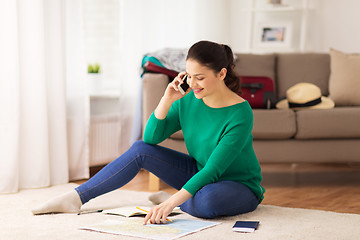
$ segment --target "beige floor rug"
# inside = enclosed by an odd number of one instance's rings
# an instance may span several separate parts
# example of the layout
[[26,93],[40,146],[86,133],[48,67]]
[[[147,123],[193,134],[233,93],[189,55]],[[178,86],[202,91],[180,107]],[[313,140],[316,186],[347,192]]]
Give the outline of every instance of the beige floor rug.
[[[257,210],[251,213],[213,220],[223,222],[219,225],[181,238],[179,239],[189,239],[208,240],[215,239],[272,239],[276,240],[287,239],[359,239],[360,233],[360,215],[354,214],[343,214],[324,211],[288,208],[265,205],[260,205]],[[62,193],[74,188],[76,184],[66,184],[43,189],[25,190],[15,194],[0,195],[0,240],[16,239],[27,240],[71,239],[82,240],[97,239],[101,240],[122,239],[138,239],[138,238],[80,230],[78,228],[102,222],[108,219],[118,219],[118,216],[112,216],[99,213],[79,215],[73,214],[65,214],[33,216],[31,212],[32,207]],[[132,205],[151,205],[147,198],[150,193],[118,190],[93,200],[82,207],[86,209],[103,209]],[[260,228],[253,233],[242,233],[232,232],[232,227],[236,220],[260,220]],[[175,217],[189,219],[194,218],[186,214],[182,214]]]

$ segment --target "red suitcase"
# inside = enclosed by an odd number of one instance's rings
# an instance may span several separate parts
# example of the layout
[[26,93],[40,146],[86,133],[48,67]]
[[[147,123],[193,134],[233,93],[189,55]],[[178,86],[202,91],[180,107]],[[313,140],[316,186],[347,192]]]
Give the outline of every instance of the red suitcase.
[[275,93],[274,80],[268,77],[240,76],[241,90],[242,92],[240,96],[248,101],[252,108],[263,108],[267,109],[274,108],[276,99],[275,97]]

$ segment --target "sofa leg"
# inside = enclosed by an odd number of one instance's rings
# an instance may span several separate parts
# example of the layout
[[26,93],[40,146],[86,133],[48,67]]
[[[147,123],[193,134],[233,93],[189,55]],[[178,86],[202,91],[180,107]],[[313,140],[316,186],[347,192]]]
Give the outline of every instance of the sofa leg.
[[149,191],[159,191],[160,187],[160,179],[153,174],[149,172]]

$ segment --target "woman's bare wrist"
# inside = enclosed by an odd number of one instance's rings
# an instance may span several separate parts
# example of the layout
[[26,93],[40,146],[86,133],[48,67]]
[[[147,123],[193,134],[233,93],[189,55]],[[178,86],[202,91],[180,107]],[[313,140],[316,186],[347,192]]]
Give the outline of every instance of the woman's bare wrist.
[[156,118],[159,119],[165,119],[170,108],[173,102],[174,101],[170,101],[172,100],[165,97],[162,97],[154,113]]

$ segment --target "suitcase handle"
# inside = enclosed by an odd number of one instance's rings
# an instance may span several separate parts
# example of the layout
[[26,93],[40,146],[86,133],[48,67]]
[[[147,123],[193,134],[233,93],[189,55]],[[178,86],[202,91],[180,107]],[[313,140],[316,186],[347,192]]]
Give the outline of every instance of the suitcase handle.
[[243,87],[250,88],[260,89],[264,88],[264,84],[262,83],[245,83],[240,85]]
[[264,84],[262,83],[245,83],[240,86],[243,87],[250,88],[251,94],[254,94],[257,90],[262,89],[264,88]]

